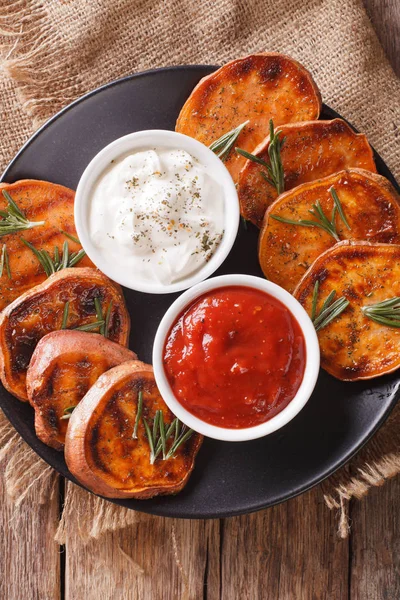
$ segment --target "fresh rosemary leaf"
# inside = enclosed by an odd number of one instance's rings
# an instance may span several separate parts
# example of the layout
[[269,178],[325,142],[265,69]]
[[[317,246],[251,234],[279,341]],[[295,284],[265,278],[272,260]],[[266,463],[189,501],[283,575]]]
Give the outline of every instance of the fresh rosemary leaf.
[[150,448],[150,464],[154,464],[155,460],[155,451],[153,438],[151,430],[148,423],[147,424],[147,420],[143,417],[143,421],[146,433],[146,434]]
[[[174,419],[167,429],[166,429],[162,410],[157,410],[153,422],[152,427],[144,417],[142,419],[150,448],[150,464],[153,464],[162,452],[162,460],[167,460],[173,458],[178,448],[190,438],[194,430],[188,429],[184,424],[181,428],[181,423],[178,418]],[[168,444],[171,438],[172,440],[168,450]],[[138,416],[136,416],[137,422],[139,422]]]
[[65,231],[61,230],[61,233],[71,240],[78,244],[80,244],[80,240],[76,237],[69,233]]
[[315,220],[304,220],[306,219],[296,220],[289,219],[276,215],[270,215],[273,219],[286,224],[320,228],[333,237],[336,241],[340,241],[335,221],[336,213],[338,213],[346,227],[350,230],[350,227],[346,218],[341,204],[334,187],[330,187],[330,192],[334,202],[331,219],[326,216],[319,201],[316,202],[309,211],[315,218]]
[[235,149],[237,153],[254,162],[266,168],[268,173],[268,177],[265,172],[261,172],[262,177],[277,190],[278,194],[281,194],[284,190],[284,171],[281,158],[281,152],[284,142],[284,138],[280,139],[280,133],[275,133],[273,120],[270,118],[269,125],[269,130],[270,132],[268,149],[269,163],[250,153],[240,148]]
[[189,440],[193,433],[193,429],[188,429],[184,424],[179,435],[177,439],[175,439],[175,440],[166,456],[166,459],[172,458],[179,447],[187,441]]
[[332,186],[329,190],[330,193],[334,201],[335,205],[337,208],[339,214],[344,224],[347,228],[348,230],[352,230],[347,220],[342,207],[341,203],[339,199],[336,191],[334,187]]
[[71,418],[72,413],[76,407],[77,406],[69,406],[64,409],[64,415],[59,418],[62,420],[67,420]]
[[51,257],[47,250],[39,250],[32,244],[21,237],[21,240],[34,254],[43,268],[48,277],[54,273],[66,268],[75,267],[86,254],[83,249],[77,252],[70,254],[67,240],[64,243],[61,257],[58,247],[54,247],[54,258]]
[[132,438],[134,439],[138,439],[138,429],[140,420],[142,416],[143,402],[143,392],[139,390],[138,397],[137,410],[134,427]]
[[314,286],[312,302],[312,307],[311,318],[317,332],[325,327],[335,319],[346,309],[350,302],[343,296],[334,301],[336,294],[334,290],[328,295],[323,304],[319,313],[317,314],[316,308],[319,289],[319,281],[317,280]]
[[12,279],[9,263],[9,258],[7,248],[5,243],[2,248],[0,263],[0,277],[2,277],[4,269],[5,268],[7,275],[10,280]]
[[399,328],[400,326],[400,297],[395,296],[384,301],[371,305],[363,306],[361,310],[366,317],[382,325],[390,327]]
[[0,211],[0,216],[3,218],[0,221],[0,237],[20,231],[43,225],[46,221],[32,222],[28,220],[23,212],[19,208],[10,195],[6,190],[2,190],[2,193],[8,204],[7,209]]
[[267,168],[269,167],[268,163],[262,159],[253,154],[242,149],[237,147],[238,148],[235,148],[236,152],[244,157],[249,160]]
[[105,322],[102,311],[100,299],[97,296],[94,300],[94,302],[96,313],[97,319],[100,323],[101,320],[104,324],[100,327],[99,332],[103,336],[105,332],[104,330]]
[[244,128],[249,122],[249,119],[243,123],[234,129],[228,132],[223,135],[218,139],[212,143],[209,147],[221,160],[225,161],[228,157],[240,134]]
[[113,303],[112,299],[109,304],[106,312],[104,330],[104,334],[103,332],[104,337],[108,338],[109,336],[109,330],[110,324],[111,312]]
[[65,304],[63,314],[61,329],[66,329],[67,325],[68,318],[69,314],[69,302],[68,300]]
[[318,297],[319,285],[319,281],[318,279],[315,283],[313,292],[312,303],[311,320],[314,322],[316,315],[316,309]]
[[75,327],[74,330],[84,331],[87,332],[93,331],[97,329],[101,330],[100,329],[104,324],[104,320],[99,320],[94,322],[85,324],[81,326]]

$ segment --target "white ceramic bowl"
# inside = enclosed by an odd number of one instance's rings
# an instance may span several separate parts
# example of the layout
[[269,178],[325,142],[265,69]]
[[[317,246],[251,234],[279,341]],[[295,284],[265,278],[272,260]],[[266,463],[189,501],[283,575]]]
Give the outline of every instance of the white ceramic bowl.
[[[161,321],[155,337],[153,349],[153,365],[156,382],[161,394],[171,411],[187,426],[208,437],[226,441],[244,441],[263,437],[281,428],[295,417],[304,406],[313,392],[319,372],[320,358],[318,339],[312,322],[304,309],[296,299],[282,288],[273,283],[258,277],[238,274],[221,276],[209,279],[195,286],[181,295],[170,307]],[[212,425],[200,419],[185,409],[175,396],[166,376],[163,363],[163,356],[166,339],[172,326],[185,309],[206,292],[227,286],[243,286],[257,289],[266,292],[277,299],[288,308],[297,321],[303,333],[306,346],[306,362],[303,380],[295,396],[282,411],[264,423],[251,427],[239,429],[224,428]]]
[[[86,168],[78,184],[75,199],[75,223],[78,236],[83,247],[89,257],[96,266],[111,279],[128,288],[149,293],[170,293],[184,290],[209,277],[223,262],[229,253],[235,241],[239,225],[240,215],[238,197],[234,183],[224,164],[209,148],[193,138],[173,131],[163,130],[145,130],[124,136],[114,141],[101,150],[92,160]],[[107,260],[106,256],[97,248],[93,244],[88,233],[89,205],[91,195],[94,186],[99,177],[110,164],[110,162],[127,153],[154,147],[169,149],[183,149],[199,160],[220,184],[224,194],[224,234],[221,242],[210,259],[204,266],[188,277],[170,285],[136,281],[134,273],[127,272],[124,276],[117,276],[112,260]]]

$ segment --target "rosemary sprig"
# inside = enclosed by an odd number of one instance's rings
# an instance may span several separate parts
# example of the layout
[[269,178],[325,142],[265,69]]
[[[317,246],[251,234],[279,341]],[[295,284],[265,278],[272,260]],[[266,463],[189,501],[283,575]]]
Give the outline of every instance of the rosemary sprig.
[[[97,320],[91,323],[89,323],[73,328],[73,330],[88,332],[94,331],[96,330],[105,337],[108,337],[109,331],[109,322],[111,313],[112,305],[112,300],[108,305],[105,318],[103,318],[103,313],[101,307],[100,301],[97,297],[94,302],[95,304],[96,314]],[[64,306],[62,321],[61,325],[61,329],[67,329],[67,325],[69,314],[69,306],[70,302],[68,300]]]
[[17,232],[17,231],[31,229],[31,228],[43,225],[46,221],[32,222],[27,219],[25,214],[21,211],[11,196],[6,190],[2,190],[2,193],[8,204],[6,210],[0,210],[0,215],[2,218],[0,221],[0,237]]
[[143,395],[142,391],[139,391],[138,398],[137,412],[132,437],[134,439],[138,439],[138,429],[140,420],[142,416],[143,400]]
[[82,249],[77,252],[70,254],[68,242],[64,242],[61,256],[59,250],[56,246],[54,249],[53,259],[47,250],[38,250],[28,241],[22,238],[21,240],[34,254],[43,268],[48,277],[54,273],[66,268],[70,268],[75,266],[83,259],[86,254],[86,252]]
[[73,241],[78,244],[80,244],[80,240],[78,238],[67,232],[62,230],[60,230],[63,235],[64,235],[72,241]]
[[334,202],[331,218],[330,220],[324,213],[319,201],[316,202],[309,211],[315,218],[317,220],[309,220],[305,219],[297,220],[293,220],[281,217],[277,215],[269,215],[274,219],[280,222],[293,225],[298,225],[308,227],[317,227],[323,230],[333,237],[336,241],[340,241],[335,221],[336,213],[338,213],[344,224],[349,230],[351,229],[344,213],[343,208],[333,185],[329,190]]
[[67,324],[69,313],[69,302],[68,300],[65,304],[63,314],[61,329],[65,329],[67,328]]
[[90,323],[85,324],[74,328],[72,329],[87,332],[93,331],[98,329],[100,334],[101,329],[104,325],[104,320],[97,320],[97,321]]
[[5,267],[7,274],[8,278],[11,280],[12,278],[9,263],[9,258],[7,248],[5,243],[2,248],[1,256],[0,261],[0,277],[2,277],[4,269]]
[[270,132],[268,149],[269,163],[250,153],[240,148],[235,149],[237,153],[254,162],[266,168],[268,173],[268,177],[262,170],[261,174],[264,179],[277,190],[278,194],[281,194],[284,190],[284,171],[281,158],[281,150],[283,146],[285,138],[280,139],[280,133],[275,133],[273,120],[270,118],[269,125]]
[[[137,440],[137,434],[140,418],[142,419],[150,449],[150,464],[154,464],[159,455],[162,454],[162,460],[168,460],[173,457],[180,446],[184,443],[189,440],[193,433],[193,429],[188,429],[185,425],[181,423],[176,416],[167,429],[165,425],[163,411],[159,410],[156,411],[152,426],[149,423],[144,417],[141,417],[142,413],[143,400],[140,391],[138,401],[138,406],[132,438]],[[170,440],[172,441],[168,449],[167,445]]]
[[361,309],[364,315],[375,322],[379,324],[391,327],[398,328],[400,327],[400,297],[394,297],[372,305],[364,306]]
[[316,309],[319,289],[319,281],[317,280],[314,287],[312,301],[311,319],[317,332],[325,327],[335,319],[346,309],[350,302],[343,296],[334,301],[337,292],[334,290],[327,296],[318,314]]
[[109,325],[112,307],[113,301],[111,300],[107,308],[106,314],[104,317],[99,298],[95,298],[94,302],[97,316],[98,322],[102,321],[103,323],[99,331],[104,337],[108,338],[109,330]]
[[72,413],[76,407],[77,406],[71,406],[64,408],[63,415],[63,416],[60,417],[60,420],[67,420],[71,418]]
[[228,157],[240,134],[244,128],[249,122],[249,119],[243,123],[237,127],[230,131],[224,134],[218,139],[212,143],[209,147],[222,161],[225,161]]

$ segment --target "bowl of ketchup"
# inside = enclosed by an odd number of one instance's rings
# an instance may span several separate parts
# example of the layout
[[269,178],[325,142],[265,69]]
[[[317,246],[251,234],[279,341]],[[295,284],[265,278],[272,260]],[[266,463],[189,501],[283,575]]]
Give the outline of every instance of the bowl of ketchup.
[[276,431],[295,417],[311,396],[317,380],[320,361],[318,340],[312,321],[297,300],[282,288],[262,278],[246,275],[226,275],[206,280],[185,292],[173,303],[164,316],[156,333],[153,350],[153,363],[155,378],[161,394],[172,412],[187,426],[208,437],[229,441],[243,441],[262,437]]

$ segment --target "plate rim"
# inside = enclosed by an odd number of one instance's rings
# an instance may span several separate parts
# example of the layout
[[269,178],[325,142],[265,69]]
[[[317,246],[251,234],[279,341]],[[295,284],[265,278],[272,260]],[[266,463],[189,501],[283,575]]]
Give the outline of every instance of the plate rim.
[[[195,516],[187,512],[180,510],[178,515],[167,515],[165,511],[146,507],[145,503],[139,507],[129,505],[133,499],[121,499],[105,498],[91,491],[74,478],[67,468],[64,472],[50,464],[46,456],[46,448],[34,448],[25,438],[18,425],[14,424],[13,411],[5,407],[0,394],[0,406],[9,421],[25,442],[48,465],[61,475],[92,494],[115,504],[133,510],[166,518],[199,519],[216,519],[249,514],[283,503],[310,490],[328,478],[346,464],[367,444],[388,418],[396,405],[400,397],[400,374],[390,405],[361,443],[340,461],[322,475],[318,474],[304,485],[292,490],[277,500],[269,503],[261,502],[253,504],[251,508],[226,511],[213,509],[209,512],[197,512]],[[105,90],[141,77],[152,75],[156,73],[189,69],[202,71],[206,69],[214,71],[220,67],[216,65],[200,64],[188,64],[186,65],[173,65],[139,71],[106,83],[89,91],[61,109],[42,124],[27,140],[21,147],[7,165],[0,177],[0,182],[4,181],[10,171],[24,152],[40,135],[45,130],[66,113],[73,109],[77,105]],[[378,163],[377,167],[383,166],[390,176],[390,181],[400,194],[400,186],[391,170],[379,153],[371,145],[375,161]],[[344,120],[356,133],[360,133],[348,120],[323,102],[321,114],[324,110],[332,114],[332,118],[339,118]]]

